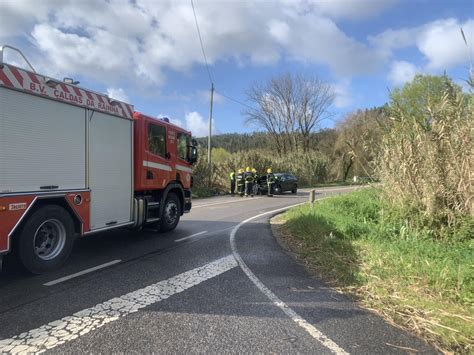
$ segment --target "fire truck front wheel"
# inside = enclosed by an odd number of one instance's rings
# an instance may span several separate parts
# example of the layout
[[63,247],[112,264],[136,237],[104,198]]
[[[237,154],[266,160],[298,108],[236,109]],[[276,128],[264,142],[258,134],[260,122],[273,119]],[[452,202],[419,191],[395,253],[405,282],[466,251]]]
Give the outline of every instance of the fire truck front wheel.
[[175,229],[180,219],[181,211],[180,201],[177,195],[171,192],[167,196],[163,209],[160,224],[160,231],[165,232],[171,231],[171,230]]
[[18,255],[26,270],[34,274],[40,274],[56,268],[63,264],[69,256],[73,246],[74,238],[74,226],[73,221],[69,213],[62,207],[55,205],[48,205],[42,207],[34,212],[27,221],[23,227],[18,239]]

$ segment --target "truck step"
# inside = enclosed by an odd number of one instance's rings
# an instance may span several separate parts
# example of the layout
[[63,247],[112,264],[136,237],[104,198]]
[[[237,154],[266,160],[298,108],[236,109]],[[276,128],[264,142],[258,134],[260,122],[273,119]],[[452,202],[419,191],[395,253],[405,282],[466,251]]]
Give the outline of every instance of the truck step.
[[160,203],[161,202],[148,202],[147,206],[149,207],[147,208],[154,208],[159,207]]
[[147,223],[152,223],[156,222],[160,220],[160,218],[149,218],[151,219],[147,219],[146,222]]

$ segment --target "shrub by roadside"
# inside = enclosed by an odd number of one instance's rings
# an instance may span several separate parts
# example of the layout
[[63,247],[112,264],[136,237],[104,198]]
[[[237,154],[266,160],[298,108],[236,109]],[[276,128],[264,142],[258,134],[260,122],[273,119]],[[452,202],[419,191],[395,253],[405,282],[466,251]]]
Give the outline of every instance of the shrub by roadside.
[[283,223],[280,228],[282,242],[292,251],[302,258],[311,269],[333,286],[356,297],[364,306],[381,314],[387,319],[423,337],[443,350],[467,353],[473,350],[474,338],[474,306],[474,281],[473,277],[474,243],[472,236],[474,221],[472,217],[467,217],[454,229],[444,233],[453,233],[456,238],[436,238],[436,231],[422,226],[422,216],[408,215],[403,211],[393,211],[379,199],[379,192],[372,188],[353,193],[317,202],[313,210],[307,205],[290,210],[282,216]]
[[216,191],[212,189],[204,187],[197,187],[192,189],[192,195],[193,199],[197,199],[211,197],[216,195]]

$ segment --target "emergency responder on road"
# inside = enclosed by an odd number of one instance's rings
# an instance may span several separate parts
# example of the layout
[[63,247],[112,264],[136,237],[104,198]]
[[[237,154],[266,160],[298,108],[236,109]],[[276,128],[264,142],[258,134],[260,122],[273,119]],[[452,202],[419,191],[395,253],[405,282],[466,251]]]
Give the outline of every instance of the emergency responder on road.
[[273,197],[274,187],[275,181],[275,177],[273,173],[271,168],[268,168],[267,171],[267,188],[268,186],[267,195],[269,197]]
[[242,197],[244,194],[244,180],[245,182],[244,175],[244,171],[243,169],[239,169],[236,177],[237,189],[237,193]]
[[233,169],[229,175],[230,183],[230,194],[234,196],[236,184],[236,176],[235,169]]
[[254,182],[252,188],[252,190],[254,195],[258,195],[259,187],[259,182],[258,184],[259,176],[256,169],[254,168],[252,168],[252,172],[254,177]]
[[250,194],[253,198],[253,189],[254,179],[254,175],[252,172],[250,167],[246,167],[245,174],[244,173],[245,185],[245,195],[247,198]]

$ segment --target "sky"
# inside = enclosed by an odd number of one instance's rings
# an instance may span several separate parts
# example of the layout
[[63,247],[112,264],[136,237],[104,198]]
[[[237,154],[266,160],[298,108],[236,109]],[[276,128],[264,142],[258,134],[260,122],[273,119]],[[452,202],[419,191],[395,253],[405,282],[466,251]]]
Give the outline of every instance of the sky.
[[[250,132],[259,128],[245,123],[244,104],[251,105],[245,96],[250,86],[287,72],[317,77],[331,84],[336,95],[331,109],[331,118],[322,122],[321,127],[330,127],[354,110],[382,105],[388,101],[390,90],[411,80],[415,74],[447,74],[462,86],[469,75],[469,55],[474,56],[474,0],[286,0],[282,1],[194,0],[194,5],[212,80],[215,86],[213,121],[213,133]],[[1,0],[0,5],[0,44],[9,44],[21,49],[39,73],[56,78],[73,77],[82,87],[107,94],[111,97],[133,104],[136,111],[155,117],[167,116],[174,122],[192,131],[195,136],[208,136],[210,80],[201,48],[190,1],[132,0]],[[5,61],[24,68],[22,60],[10,51]],[[465,45],[460,32],[462,26],[470,49]]]

